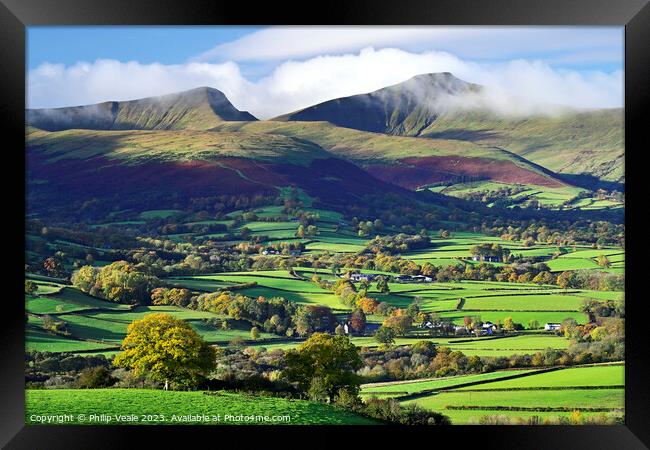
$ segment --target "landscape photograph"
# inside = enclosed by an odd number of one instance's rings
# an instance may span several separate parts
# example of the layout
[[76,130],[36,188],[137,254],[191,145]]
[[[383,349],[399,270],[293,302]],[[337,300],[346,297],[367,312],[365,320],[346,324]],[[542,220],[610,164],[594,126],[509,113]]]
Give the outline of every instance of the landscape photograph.
[[624,27],[290,26],[31,26],[27,28],[25,139],[25,421],[26,425],[621,425],[625,423],[625,232]]

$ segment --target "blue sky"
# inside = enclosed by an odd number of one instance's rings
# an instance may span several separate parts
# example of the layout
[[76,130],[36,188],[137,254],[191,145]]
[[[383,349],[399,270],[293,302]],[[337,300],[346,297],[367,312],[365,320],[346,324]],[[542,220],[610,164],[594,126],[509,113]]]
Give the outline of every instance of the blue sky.
[[[56,107],[158,95],[207,84],[223,91],[235,105],[261,116],[269,116],[339,96],[371,91],[427,71],[450,71],[469,81],[515,91],[536,101],[567,104],[579,107],[609,107],[622,106],[623,29],[611,27],[243,27],[235,26],[181,27],[29,27],[27,36],[28,100],[29,107]],[[538,83],[538,91],[548,90],[548,94],[530,93],[532,82]]]
[[87,27],[29,27],[27,61],[30,70],[45,62],[71,65],[79,61],[93,61],[99,58],[125,61],[136,60],[142,63],[158,62],[167,64],[183,62],[191,56],[208,50],[219,44],[231,41],[262,28],[260,27],[167,27],[123,26]]

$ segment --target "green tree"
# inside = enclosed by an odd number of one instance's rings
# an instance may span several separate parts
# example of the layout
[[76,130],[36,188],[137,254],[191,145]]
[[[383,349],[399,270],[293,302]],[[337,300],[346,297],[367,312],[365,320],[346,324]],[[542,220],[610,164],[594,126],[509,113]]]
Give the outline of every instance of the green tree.
[[395,342],[395,337],[396,333],[395,333],[394,329],[382,326],[377,329],[374,335],[375,341],[383,345],[390,346]]
[[129,325],[126,336],[122,344],[122,352],[115,357],[113,364],[118,367],[122,367],[133,370],[136,375],[145,375],[155,381],[164,382],[167,390],[170,381],[183,386],[190,386],[197,383],[215,367],[215,349],[206,343],[187,322],[176,318],[168,314],[147,314],[140,320],[136,320]]
[[251,339],[256,340],[260,338],[260,332],[258,328],[256,327],[252,327],[250,331],[250,333]]
[[34,282],[30,280],[25,280],[25,294],[29,295],[33,295],[37,292],[38,288],[38,285]]
[[599,255],[598,257],[597,255],[596,261],[598,265],[604,268],[609,268],[610,264],[610,262],[606,255]]
[[334,336],[324,333],[314,333],[310,338],[296,349],[288,351],[285,357],[286,365],[284,373],[288,380],[296,383],[300,389],[311,394],[323,391],[327,393],[327,400],[332,401],[342,388],[353,394],[358,394],[361,379],[354,373],[363,365],[357,347],[345,336]]
[[301,223],[298,228],[295,234],[296,237],[300,238],[304,238],[305,236],[305,229],[303,225]]
[[90,389],[108,387],[114,384],[117,380],[116,378],[112,377],[109,370],[102,366],[96,366],[98,367],[87,368],[82,371],[76,382],[77,388]]
[[379,276],[378,279],[376,287],[379,292],[384,293],[388,293],[390,292],[390,288],[386,277],[382,276]]

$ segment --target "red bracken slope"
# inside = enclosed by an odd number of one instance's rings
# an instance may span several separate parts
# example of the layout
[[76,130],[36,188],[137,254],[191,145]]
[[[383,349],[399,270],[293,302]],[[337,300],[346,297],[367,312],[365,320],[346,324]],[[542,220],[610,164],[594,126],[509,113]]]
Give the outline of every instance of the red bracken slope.
[[438,182],[456,180],[460,177],[471,178],[479,180],[487,179],[507,183],[530,184],[548,187],[563,187],[562,183],[557,180],[518,166],[511,161],[507,161],[474,157],[446,156],[430,156],[426,157],[414,157],[401,159],[395,165],[365,165],[364,169],[377,178],[384,181],[409,189],[415,189],[421,186]]

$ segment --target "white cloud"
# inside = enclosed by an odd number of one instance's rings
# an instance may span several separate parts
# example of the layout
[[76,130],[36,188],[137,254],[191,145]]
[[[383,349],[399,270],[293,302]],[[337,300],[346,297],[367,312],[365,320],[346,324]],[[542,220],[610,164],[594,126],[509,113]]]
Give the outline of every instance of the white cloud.
[[287,61],[278,65],[269,76],[255,81],[247,80],[233,61],[218,64],[193,62],[177,65],[145,64],[107,60],[98,60],[92,63],[78,63],[72,66],[43,64],[28,74],[28,103],[30,107],[49,107],[87,104],[110,100],[124,100],[165,94],[201,86],[209,86],[222,90],[237,108],[248,111],[261,118],[269,118],[334,98],[368,92],[401,82],[415,75],[434,72],[449,72],[466,81],[481,84],[490,88],[490,102],[500,112],[528,112],[537,103],[558,104],[576,107],[621,107],[623,99],[623,71],[608,73],[556,69],[543,62],[519,59],[497,64],[485,64],[467,61],[446,52],[429,52],[417,53],[391,48],[380,49],[366,48],[356,53],[318,56],[302,61]]
[[267,28],[217,46],[195,57],[192,61],[249,61],[280,60],[288,58],[305,58],[325,53],[334,54],[355,51],[365,47],[395,47],[413,51],[433,48],[450,52],[465,58],[512,58],[533,54],[540,54],[561,58],[567,55],[579,55],[580,63],[621,62],[623,58],[623,27],[533,27],[417,26],[335,26],[311,27],[281,26]]

